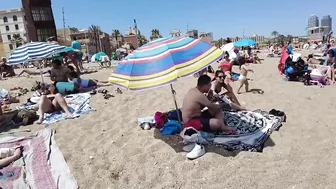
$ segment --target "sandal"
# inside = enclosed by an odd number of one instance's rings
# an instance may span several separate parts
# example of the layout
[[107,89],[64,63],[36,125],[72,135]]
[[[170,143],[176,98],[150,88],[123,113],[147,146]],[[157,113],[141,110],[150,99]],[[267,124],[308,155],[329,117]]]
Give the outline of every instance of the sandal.
[[90,95],[96,95],[97,93],[97,92],[95,89],[93,90],[92,91],[91,93],[90,91]]
[[98,90],[98,93],[107,94],[109,92],[105,89],[101,90]]
[[108,99],[112,97],[114,97],[114,95],[110,94],[105,94],[103,95],[104,99]]
[[119,88],[117,88],[116,91],[118,94],[123,94],[122,90]]

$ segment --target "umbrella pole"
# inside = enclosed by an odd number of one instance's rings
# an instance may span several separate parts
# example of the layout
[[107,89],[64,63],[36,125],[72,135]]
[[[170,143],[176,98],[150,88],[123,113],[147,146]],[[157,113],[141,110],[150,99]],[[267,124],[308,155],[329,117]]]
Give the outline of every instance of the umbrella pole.
[[179,122],[182,123],[182,119],[181,118],[178,109],[179,111],[178,106],[176,100],[176,95],[175,97],[176,93],[174,89],[172,84],[170,84],[170,86],[174,102],[175,106],[178,119]]

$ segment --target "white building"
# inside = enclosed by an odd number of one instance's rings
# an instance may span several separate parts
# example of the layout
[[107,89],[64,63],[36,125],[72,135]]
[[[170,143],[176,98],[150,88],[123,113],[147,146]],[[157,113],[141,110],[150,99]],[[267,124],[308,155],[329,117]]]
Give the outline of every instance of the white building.
[[25,14],[23,8],[18,8],[14,9],[0,10],[0,30],[2,41],[4,48],[5,52],[5,56],[8,58],[18,44],[16,43],[18,43],[13,36],[14,35],[18,36],[19,35],[23,41],[19,42],[22,44],[24,41],[28,41],[27,37],[27,24],[25,18]]

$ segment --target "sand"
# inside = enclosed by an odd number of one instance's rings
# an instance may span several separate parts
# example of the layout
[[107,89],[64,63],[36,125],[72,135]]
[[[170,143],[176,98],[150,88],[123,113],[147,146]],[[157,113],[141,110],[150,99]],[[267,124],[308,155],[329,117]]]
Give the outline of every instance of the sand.
[[[249,83],[251,88],[264,90],[264,94],[243,93],[237,97],[248,109],[258,109],[269,110],[273,108],[283,110],[287,115],[287,121],[279,132],[274,132],[266,143],[263,153],[241,152],[231,152],[215,147],[208,147],[205,156],[193,161],[186,160],[179,137],[172,136],[163,138],[154,130],[141,130],[135,122],[138,117],[152,116],[156,111],[165,111],[175,108],[169,86],[156,89],[139,92],[126,91],[122,94],[117,94],[114,87],[106,87],[115,97],[105,101],[100,94],[93,96],[91,104],[97,111],[73,120],[62,121],[49,126],[57,130],[56,140],[70,168],[80,187],[86,189],[142,188],[147,189],[151,188],[162,189],[181,188],[185,189],[194,188],[253,188],[264,189],[274,188],[278,189],[295,188],[335,188],[336,182],[336,172],[334,168],[335,142],[336,143],[334,118],[336,113],[335,86],[329,86],[322,88],[315,86],[304,86],[303,83],[285,82],[277,71],[278,58],[267,58],[262,65],[250,65],[255,73],[248,76],[254,80]],[[176,90],[178,104],[181,105],[183,97],[188,89],[195,86],[196,78],[188,77],[179,80],[174,86]],[[33,79],[21,78],[14,78],[4,81],[0,81],[0,86],[6,89],[16,86],[30,86]],[[111,72],[111,68],[82,77],[106,80]],[[31,128],[34,132],[44,127],[40,125],[31,125],[23,128]],[[233,83],[235,91],[238,83]],[[20,98],[24,101],[28,95]]]

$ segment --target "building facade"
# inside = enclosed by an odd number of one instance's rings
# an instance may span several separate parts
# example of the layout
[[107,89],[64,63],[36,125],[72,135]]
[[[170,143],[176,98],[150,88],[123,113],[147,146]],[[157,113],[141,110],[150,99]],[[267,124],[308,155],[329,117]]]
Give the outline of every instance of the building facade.
[[211,32],[201,32],[200,34],[200,38],[204,41],[210,43],[213,41],[213,33]]
[[186,33],[186,37],[189,37],[197,39],[198,37],[198,30],[193,30],[195,29],[191,30],[188,30]]
[[4,56],[8,58],[17,46],[19,46],[25,42],[29,40],[29,38],[27,38],[27,23],[25,19],[25,14],[23,8],[15,8],[17,9],[12,9],[4,10],[0,11],[0,30],[2,42],[2,46],[4,53],[3,57]]
[[121,47],[124,43],[124,36],[120,34],[119,33],[116,37],[114,33],[113,32],[110,36],[110,42],[112,50],[116,50],[116,49]]
[[51,0],[22,0],[22,4],[25,14],[27,22],[28,38],[32,41],[46,41],[47,37],[55,36],[57,39],[56,28],[53,13],[51,6]]
[[71,34],[76,33],[69,28],[62,29],[64,28],[61,29],[58,29],[56,30],[57,40],[59,43],[60,44],[68,46],[71,45],[72,37],[71,39]]
[[325,32],[328,33],[331,31],[332,31],[332,19],[330,15],[325,15],[327,16],[323,16],[321,20],[321,27],[324,27]]
[[319,27],[319,18],[315,15],[311,15],[308,19],[307,28],[309,29],[310,28]]
[[170,34],[171,37],[181,36],[181,30],[174,29],[176,30],[171,31]]

